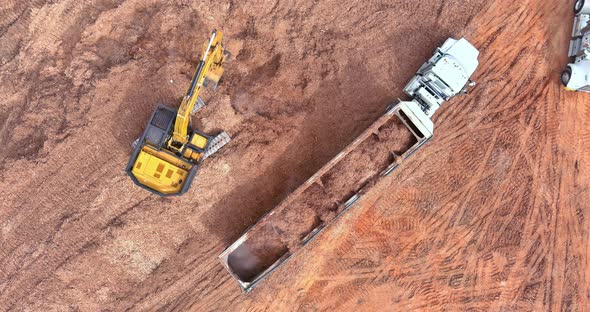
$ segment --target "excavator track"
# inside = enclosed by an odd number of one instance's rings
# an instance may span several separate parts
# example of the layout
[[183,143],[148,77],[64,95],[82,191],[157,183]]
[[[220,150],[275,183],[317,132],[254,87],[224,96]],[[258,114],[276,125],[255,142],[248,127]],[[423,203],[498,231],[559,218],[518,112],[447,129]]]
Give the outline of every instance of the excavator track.
[[205,152],[203,156],[204,158],[205,159],[211,156],[217,152],[220,149],[226,145],[231,141],[231,138],[227,132],[223,131],[222,132],[213,138],[210,143],[209,147]]

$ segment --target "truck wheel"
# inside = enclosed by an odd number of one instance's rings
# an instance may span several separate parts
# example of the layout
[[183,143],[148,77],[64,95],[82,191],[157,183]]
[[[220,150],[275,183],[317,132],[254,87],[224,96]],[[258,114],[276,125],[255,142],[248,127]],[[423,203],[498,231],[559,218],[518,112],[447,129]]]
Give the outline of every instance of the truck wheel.
[[583,0],[577,0],[574,5],[574,11],[576,15],[583,14],[590,14],[590,5],[585,2],[587,1]]
[[577,0],[574,5],[574,12],[577,14],[581,11],[584,5],[585,0]]
[[571,79],[572,71],[571,67],[568,66],[562,73],[561,76],[561,81],[564,86],[567,87]]

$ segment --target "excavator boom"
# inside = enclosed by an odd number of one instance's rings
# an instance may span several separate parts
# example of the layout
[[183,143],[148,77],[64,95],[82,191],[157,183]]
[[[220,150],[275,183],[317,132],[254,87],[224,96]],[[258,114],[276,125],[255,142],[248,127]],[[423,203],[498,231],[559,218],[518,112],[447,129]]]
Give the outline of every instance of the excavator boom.
[[216,86],[223,72],[224,51],[222,43],[223,35],[222,31],[214,31],[209,41],[204,46],[201,59],[188,89],[177,112],[174,128],[173,136],[169,143],[170,148],[180,151],[188,141],[189,137],[188,129],[190,122],[190,116],[198,100],[201,89],[206,82],[212,83]]

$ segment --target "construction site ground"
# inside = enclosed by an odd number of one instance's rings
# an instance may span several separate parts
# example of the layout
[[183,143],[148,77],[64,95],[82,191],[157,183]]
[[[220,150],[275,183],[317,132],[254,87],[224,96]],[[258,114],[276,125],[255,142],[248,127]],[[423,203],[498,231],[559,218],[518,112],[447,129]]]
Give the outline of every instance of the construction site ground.
[[[568,61],[566,55],[573,20],[572,1],[461,1],[295,0],[211,1],[95,0],[22,1],[10,0],[0,3],[0,297],[0,310],[192,310],[196,311],[313,310],[589,311],[590,291],[590,95],[563,91],[558,77]],[[406,82],[446,38],[466,36],[481,52],[480,67],[472,78],[479,83],[470,94],[448,102],[435,115],[435,137],[345,213],[249,293],[243,293],[216,257],[247,229],[350,143],[399,97]],[[161,198],[135,186],[124,171],[132,146],[158,102],[176,107],[191,78],[202,45],[214,28],[224,29],[226,48],[233,55],[218,91],[204,94],[208,105],[193,117],[194,127],[212,133],[224,129],[234,137],[232,142],[205,162],[190,191],[181,197]],[[342,169],[352,175],[370,162],[362,161]]]

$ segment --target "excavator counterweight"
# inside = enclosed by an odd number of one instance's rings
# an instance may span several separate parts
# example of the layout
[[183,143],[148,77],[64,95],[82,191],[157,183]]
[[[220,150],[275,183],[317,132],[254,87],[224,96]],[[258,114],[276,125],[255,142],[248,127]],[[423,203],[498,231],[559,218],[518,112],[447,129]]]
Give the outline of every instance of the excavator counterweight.
[[210,39],[204,46],[200,61],[189,87],[178,110],[173,109],[163,104],[158,105],[141,137],[133,145],[133,151],[125,170],[135,183],[143,188],[162,196],[177,195],[183,194],[188,190],[204,159],[210,156],[230,141],[228,133],[222,132],[216,136],[212,136],[197,130],[191,130],[190,125],[191,113],[204,106],[204,102],[198,97],[203,86],[216,87],[223,73],[224,53],[222,41],[222,32],[214,31]]

